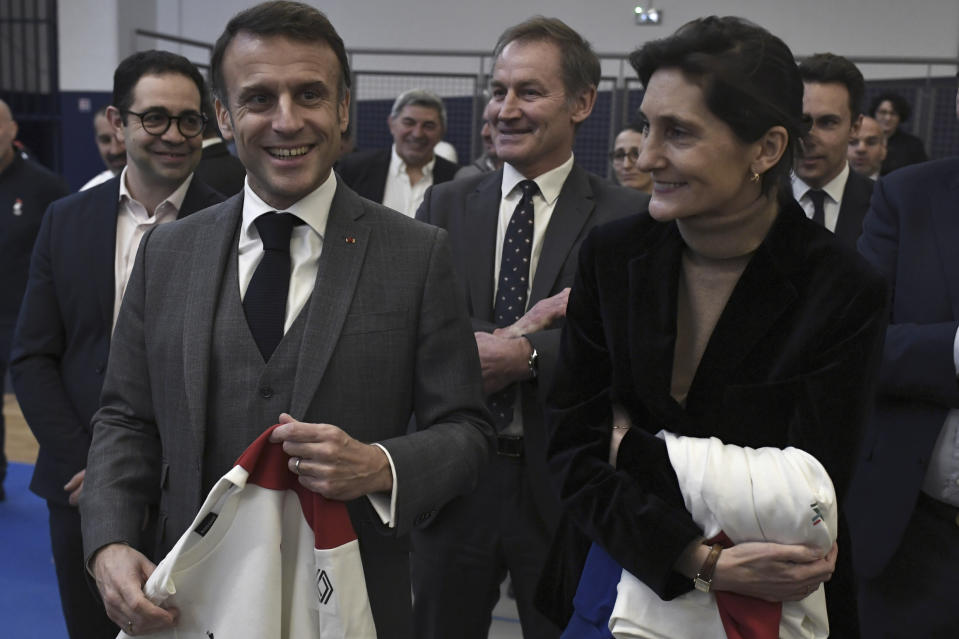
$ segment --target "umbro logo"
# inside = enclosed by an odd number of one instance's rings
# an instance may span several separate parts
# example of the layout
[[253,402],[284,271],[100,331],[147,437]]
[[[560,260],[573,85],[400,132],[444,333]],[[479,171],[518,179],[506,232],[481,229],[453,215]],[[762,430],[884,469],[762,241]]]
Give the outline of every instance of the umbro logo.
[[317,570],[316,586],[320,603],[326,605],[330,600],[334,591],[331,580],[325,570]]

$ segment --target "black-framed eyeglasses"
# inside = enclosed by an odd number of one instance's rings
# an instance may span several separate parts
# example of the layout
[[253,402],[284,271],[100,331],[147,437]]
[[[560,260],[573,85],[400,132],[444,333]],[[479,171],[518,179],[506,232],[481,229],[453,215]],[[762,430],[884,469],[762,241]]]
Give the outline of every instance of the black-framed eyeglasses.
[[203,132],[208,117],[198,112],[191,111],[182,113],[178,116],[172,116],[163,111],[153,110],[139,113],[128,110],[124,112],[138,117],[144,130],[149,134],[158,137],[164,135],[169,129],[173,120],[177,122],[178,131],[186,138],[192,138]]
[[633,147],[628,150],[618,149],[610,152],[608,156],[611,162],[616,163],[623,163],[627,157],[635,164],[637,162],[640,155],[640,149]]

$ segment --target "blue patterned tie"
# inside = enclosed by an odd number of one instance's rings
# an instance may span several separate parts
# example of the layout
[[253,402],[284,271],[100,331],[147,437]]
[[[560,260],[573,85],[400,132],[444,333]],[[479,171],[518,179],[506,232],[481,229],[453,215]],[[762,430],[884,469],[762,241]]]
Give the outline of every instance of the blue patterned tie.
[[[533,196],[539,191],[535,181],[525,180],[518,185],[522,190],[523,194],[509,221],[504,238],[498,283],[494,307],[494,322],[500,327],[509,326],[521,318],[525,312],[528,297],[530,264],[534,226]],[[496,429],[500,431],[504,429],[512,422],[515,387],[511,385],[488,396],[488,404],[494,417]]]
[[291,273],[290,240],[293,228],[300,220],[291,214],[270,212],[259,216],[253,221],[262,239],[264,254],[252,277],[243,301],[244,312],[253,337],[265,361],[269,360],[272,353],[283,337],[288,293]]

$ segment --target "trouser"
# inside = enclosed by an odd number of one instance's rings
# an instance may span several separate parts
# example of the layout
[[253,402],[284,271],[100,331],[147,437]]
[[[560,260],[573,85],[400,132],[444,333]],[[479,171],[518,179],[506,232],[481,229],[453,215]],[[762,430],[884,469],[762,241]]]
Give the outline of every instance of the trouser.
[[412,580],[414,595],[414,626],[416,639],[486,639],[502,583],[508,572],[511,577],[524,639],[558,639],[561,631],[533,607],[534,593],[549,546],[552,534],[540,515],[528,486],[522,458],[496,455],[480,476],[476,490],[472,494],[457,498],[445,506],[431,525],[412,533]]
[[901,638],[952,639],[959,635],[959,607],[955,589],[955,580],[959,563],[959,510],[922,494],[903,536],[902,542],[883,572],[877,578],[860,581],[858,591],[861,632],[863,637],[895,639]]
[[83,552],[79,510],[75,507],[48,501],[50,536],[62,608],[69,636],[73,639],[113,639],[120,630],[107,616],[102,602],[94,592],[93,582],[86,571]]

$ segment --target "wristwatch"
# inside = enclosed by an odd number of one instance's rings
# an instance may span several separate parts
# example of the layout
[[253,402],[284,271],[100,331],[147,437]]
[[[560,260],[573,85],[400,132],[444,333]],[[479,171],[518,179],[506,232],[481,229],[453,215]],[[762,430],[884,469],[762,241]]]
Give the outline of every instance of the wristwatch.
[[693,581],[694,587],[698,590],[705,593],[710,592],[714,573],[720,554],[724,547],[719,544],[713,544],[707,557]]
[[531,349],[531,353],[528,359],[529,375],[531,379],[537,379],[538,375],[538,353],[535,347],[530,341]]

